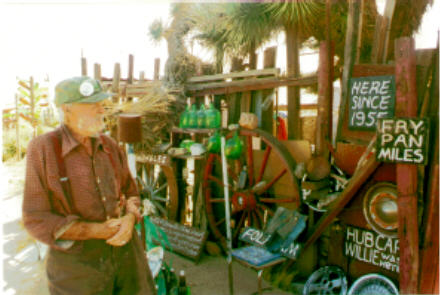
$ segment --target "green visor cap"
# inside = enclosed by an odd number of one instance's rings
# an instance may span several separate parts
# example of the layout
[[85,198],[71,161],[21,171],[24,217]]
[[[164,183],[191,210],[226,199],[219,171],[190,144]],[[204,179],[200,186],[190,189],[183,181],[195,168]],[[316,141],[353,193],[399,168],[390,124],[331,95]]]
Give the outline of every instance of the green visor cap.
[[75,77],[68,79],[62,81],[57,84],[55,88],[55,103],[58,107],[63,104],[78,103],[95,103],[108,98],[114,94],[104,92],[100,83],[96,80],[92,78],[85,76],[81,77]]

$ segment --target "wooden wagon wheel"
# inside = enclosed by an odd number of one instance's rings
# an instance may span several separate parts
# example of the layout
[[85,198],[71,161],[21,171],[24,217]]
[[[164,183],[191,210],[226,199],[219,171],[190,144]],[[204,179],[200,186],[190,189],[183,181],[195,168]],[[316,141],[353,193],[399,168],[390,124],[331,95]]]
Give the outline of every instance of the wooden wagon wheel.
[[152,155],[137,159],[138,167],[138,174],[137,181],[140,194],[142,199],[149,199],[154,205],[158,212],[159,216],[176,222],[178,214],[178,190],[176,178],[172,163],[167,155]]
[[[258,228],[263,228],[267,221],[274,213],[277,206],[283,206],[293,210],[300,206],[300,194],[299,183],[294,174],[296,163],[287,148],[269,133],[258,129],[251,130],[247,129],[240,129],[239,134],[244,146],[241,157],[236,160],[228,160],[229,192],[231,203],[231,221],[233,244],[236,245],[238,237],[243,228],[247,226]],[[217,154],[209,154],[207,161],[203,181],[206,211],[209,224],[213,234],[220,241],[222,246],[226,249],[224,208],[223,183],[221,171],[221,156]]]

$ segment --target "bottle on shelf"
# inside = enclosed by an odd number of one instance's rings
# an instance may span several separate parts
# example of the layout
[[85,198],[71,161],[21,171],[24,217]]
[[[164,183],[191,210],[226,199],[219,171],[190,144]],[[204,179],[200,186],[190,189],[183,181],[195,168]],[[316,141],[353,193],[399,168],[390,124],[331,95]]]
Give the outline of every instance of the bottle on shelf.
[[220,128],[221,124],[221,115],[219,110],[215,109],[214,104],[213,106],[212,101],[209,105],[207,110],[206,111],[206,127],[209,128]]
[[197,108],[195,104],[193,104],[190,109],[188,113],[188,124],[187,128],[197,128]]
[[190,109],[188,104],[182,113],[181,113],[179,125],[180,128],[187,128],[188,124],[188,121],[189,117],[188,117]]
[[205,106],[203,103],[200,107],[199,111],[197,113],[197,127],[200,128],[206,128],[206,113]]
[[179,274],[179,278],[178,293],[176,294],[181,295],[190,295],[189,287],[186,285],[186,281],[185,274],[184,270],[181,270]]

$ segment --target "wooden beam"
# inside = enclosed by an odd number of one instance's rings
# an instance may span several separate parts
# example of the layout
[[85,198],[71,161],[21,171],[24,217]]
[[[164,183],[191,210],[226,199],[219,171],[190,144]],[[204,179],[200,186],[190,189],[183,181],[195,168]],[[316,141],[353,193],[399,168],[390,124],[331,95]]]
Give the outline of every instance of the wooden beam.
[[347,95],[349,78],[352,76],[352,71],[356,53],[356,47],[358,35],[358,30],[356,30],[356,25],[358,24],[360,15],[360,0],[349,0],[349,8],[347,24],[347,29],[345,41],[344,56],[344,62],[342,78],[341,101],[339,110],[338,127],[336,140],[337,142],[341,135],[341,128],[346,108],[347,100],[348,102]]
[[[300,88],[296,85],[289,85],[287,88],[287,98],[288,110],[287,129],[288,139],[301,139],[302,135],[301,129],[302,131],[300,116]],[[298,31],[298,23],[293,23],[285,26],[286,34],[286,39],[287,73],[288,77],[298,78],[300,75],[299,48],[300,43]]]
[[389,40],[391,31],[392,19],[393,17],[396,4],[396,0],[387,0],[386,3],[384,14],[384,18],[386,19],[386,26],[385,26],[383,50],[381,58],[381,63],[385,63],[387,62],[387,58],[389,45]]
[[194,83],[207,82],[223,80],[237,78],[242,78],[260,76],[278,76],[280,71],[278,68],[267,68],[269,69],[264,69],[244,71],[238,72],[233,72],[225,74],[220,74],[200,76],[192,77],[187,80],[187,83]]
[[37,137],[36,136],[37,128],[36,129],[37,125],[35,115],[35,101],[34,84],[34,80],[32,75],[30,78],[29,87],[30,85],[30,95],[31,113],[31,123],[33,130],[33,138]]
[[[400,252],[400,265],[399,276],[400,290],[401,294],[416,294],[418,290],[419,248],[419,239],[417,213],[417,186],[418,180],[417,165],[407,164],[397,164],[396,169],[398,197],[398,232]],[[398,38],[395,43],[396,77],[396,106],[395,113],[396,117],[417,117],[416,67],[414,41],[412,38]]]
[[[270,134],[273,134],[273,123],[274,121],[273,116],[273,112],[274,98],[275,96],[274,89],[268,89],[262,91],[263,104],[263,108],[261,116],[261,129],[264,130]],[[264,51],[263,68],[274,68],[276,64],[276,59],[277,47],[273,46],[266,49]],[[270,101],[265,102],[269,99]]]
[[[127,80],[127,84],[131,85],[132,84],[133,84],[134,66],[134,56],[131,54],[129,54],[128,72]],[[131,96],[127,96],[127,100],[130,101],[132,100],[132,98]]]
[[355,63],[358,64],[360,60],[361,51],[362,45],[362,34],[364,19],[365,15],[364,10],[365,12],[365,1],[367,0],[361,0],[360,17],[359,16],[358,29],[358,35],[357,42]]
[[142,70],[139,74],[139,82],[141,83],[145,82],[145,72],[143,71]]
[[302,77],[296,78],[277,78],[273,77],[269,78],[256,78],[248,80],[244,80],[227,82],[221,82],[211,83],[196,85],[186,84],[186,91],[192,96],[200,96],[208,94],[227,94],[236,92],[240,92],[275,88],[285,86],[308,86],[313,85],[317,83],[317,78],[316,74],[311,76]]

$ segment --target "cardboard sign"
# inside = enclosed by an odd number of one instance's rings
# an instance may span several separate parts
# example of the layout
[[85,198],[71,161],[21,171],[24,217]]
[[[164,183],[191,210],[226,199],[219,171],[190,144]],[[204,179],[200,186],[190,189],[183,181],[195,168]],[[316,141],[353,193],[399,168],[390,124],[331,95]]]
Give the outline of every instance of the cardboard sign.
[[[175,252],[183,255],[193,259],[197,261],[199,258],[203,249],[203,247],[207,237],[207,232],[191,227],[179,224],[179,223],[171,221],[156,217],[151,217],[152,224],[153,223],[164,231],[170,243],[169,249]],[[153,240],[154,243],[159,242]]]
[[428,149],[429,127],[429,123],[428,119],[412,118],[395,118],[391,119],[382,119],[378,122],[376,154],[377,161],[382,162],[421,164],[426,164],[428,159]]
[[248,227],[244,229],[239,238],[241,240],[256,246],[263,247],[267,245],[271,240],[272,239],[272,235],[251,227]]
[[348,226],[346,230],[344,249],[344,255],[363,262],[377,266],[395,272],[399,272],[399,265],[400,261],[399,254],[399,240],[396,238],[387,237],[368,230],[361,229]]
[[354,130],[375,130],[378,117],[379,118],[390,118],[394,116],[395,96],[395,83],[394,76],[372,76],[368,77],[351,78],[349,82],[349,109],[348,128]]

